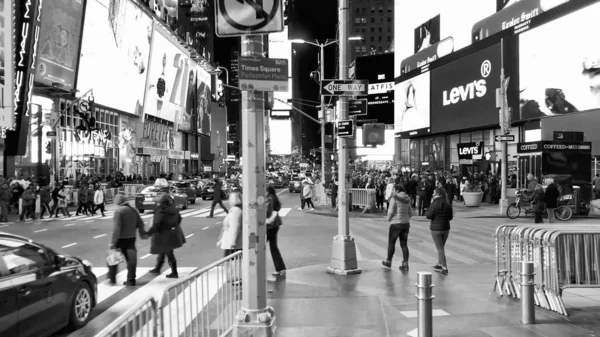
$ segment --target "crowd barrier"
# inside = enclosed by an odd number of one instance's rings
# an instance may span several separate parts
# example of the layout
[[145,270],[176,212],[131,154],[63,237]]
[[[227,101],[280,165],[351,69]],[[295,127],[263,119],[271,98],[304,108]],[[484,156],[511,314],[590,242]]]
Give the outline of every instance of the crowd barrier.
[[363,213],[368,212],[373,212],[375,208],[376,204],[376,194],[375,189],[369,189],[353,188],[348,191],[351,193],[352,206],[356,206],[363,207]]
[[534,278],[535,286],[535,304],[543,308],[554,311],[566,316],[567,312],[562,299],[562,291],[567,288],[600,288],[600,229],[599,225],[589,224],[569,223],[568,225],[560,224],[519,225],[503,225],[498,227],[495,234],[496,254],[496,271],[494,289],[501,297],[505,293],[516,298],[521,298],[519,266],[522,261],[530,261],[534,263],[535,274]]
[[325,188],[323,183],[319,183],[314,186],[315,195],[316,197],[315,203],[319,206],[327,205],[328,200],[327,199],[326,189]]
[[153,298],[146,299],[131,308],[94,337],[131,337],[135,336],[160,337],[199,336],[228,336],[232,331],[235,317],[241,308],[242,290],[241,284],[242,260],[242,252],[239,251],[220,260],[179,280],[166,288],[157,304]]

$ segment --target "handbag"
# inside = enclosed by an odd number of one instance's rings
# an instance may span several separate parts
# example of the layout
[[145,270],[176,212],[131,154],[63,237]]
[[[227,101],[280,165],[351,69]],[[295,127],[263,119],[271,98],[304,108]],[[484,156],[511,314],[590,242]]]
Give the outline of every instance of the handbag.
[[109,249],[107,252],[107,257],[106,257],[108,266],[112,266],[117,265],[125,261],[125,260],[124,256],[120,250],[114,249]]

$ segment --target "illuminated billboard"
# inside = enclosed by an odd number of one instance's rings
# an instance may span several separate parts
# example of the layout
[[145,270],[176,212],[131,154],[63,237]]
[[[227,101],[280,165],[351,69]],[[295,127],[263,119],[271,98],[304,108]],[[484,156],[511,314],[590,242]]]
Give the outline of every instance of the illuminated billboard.
[[[268,56],[273,59],[286,59],[290,61],[288,63],[289,67],[288,74],[292,75],[292,44],[288,39],[288,29],[286,26],[283,31],[279,33],[273,33],[269,34]],[[274,95],[275,100],[273,110],[292,110],[289,106],[280,102],[277,99],[287,102],[287,100],[292,98],[292,79],[289,77],[288,92],[275,92]]]
[[292,153],[292,127],[290,119],[271,119],[269,123],[270,131],[270,138],[271,154],[276,155],[288,155]]

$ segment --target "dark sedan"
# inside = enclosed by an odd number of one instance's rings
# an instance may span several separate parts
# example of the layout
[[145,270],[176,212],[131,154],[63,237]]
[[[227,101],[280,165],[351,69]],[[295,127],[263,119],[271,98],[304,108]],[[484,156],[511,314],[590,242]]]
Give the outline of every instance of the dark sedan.
[[68,255],[61,255],[50,248],[23,237],[0,232],[0,336],[39,337],[49,336],[67,326],[72,329],[79,329],[87,324],[96,305],[97,291],[97,279],[90,263]]
[[174,187],[170,186],[154,185],[156,186],[149,186],[136,195],[135,206],[140,213],[144,213],[145,210],[154,211],[158,206],[158,201],[163,194],[167,194],[171,196],[176,206],[184,209],[188,209],[188,195],[175,189]]
[[285,187],[285,182],[280,178],[271,178],[267,180],[267,186],[271,186],[276,189],[286,188]]
[[195,187],[189,182],[173,181],[170,185],[176,189],[178,193],[185,193],[187,196],[189,202],[195,205],[197,196]]
[[203,187],[201,195],[202,200],[213,199],[214,195],[213,197],[215,183],[213,182],[209,182]]
[[288,189],[290,193],[296,192],[301,193],[302,191],[302,180],[298,178],[294,179],[293,179],[289,182]]

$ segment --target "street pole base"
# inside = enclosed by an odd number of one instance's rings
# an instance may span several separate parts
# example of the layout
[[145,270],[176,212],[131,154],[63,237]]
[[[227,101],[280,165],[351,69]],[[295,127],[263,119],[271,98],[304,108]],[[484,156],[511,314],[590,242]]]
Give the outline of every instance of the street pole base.
[[233,328],[233,337],[271,337],[275,336],[276,327],[275,322],[276,318],[274,309],[271,307],[265,307],[267,308],[255,310],[242,308],[235,317]]
[[327,268],[327,272],[330,273],[340,275],[354,275],[359,274],[363,271],[358,268],[355,241],[351,236],[341,236],[339,235],[334,237],[332,247],[332,253],[330,266]]
[[499,214],[504,215],[506,214],[507,209],[509,205],[509,203],[508,199],[502,199],[500,200],[499,201]]

